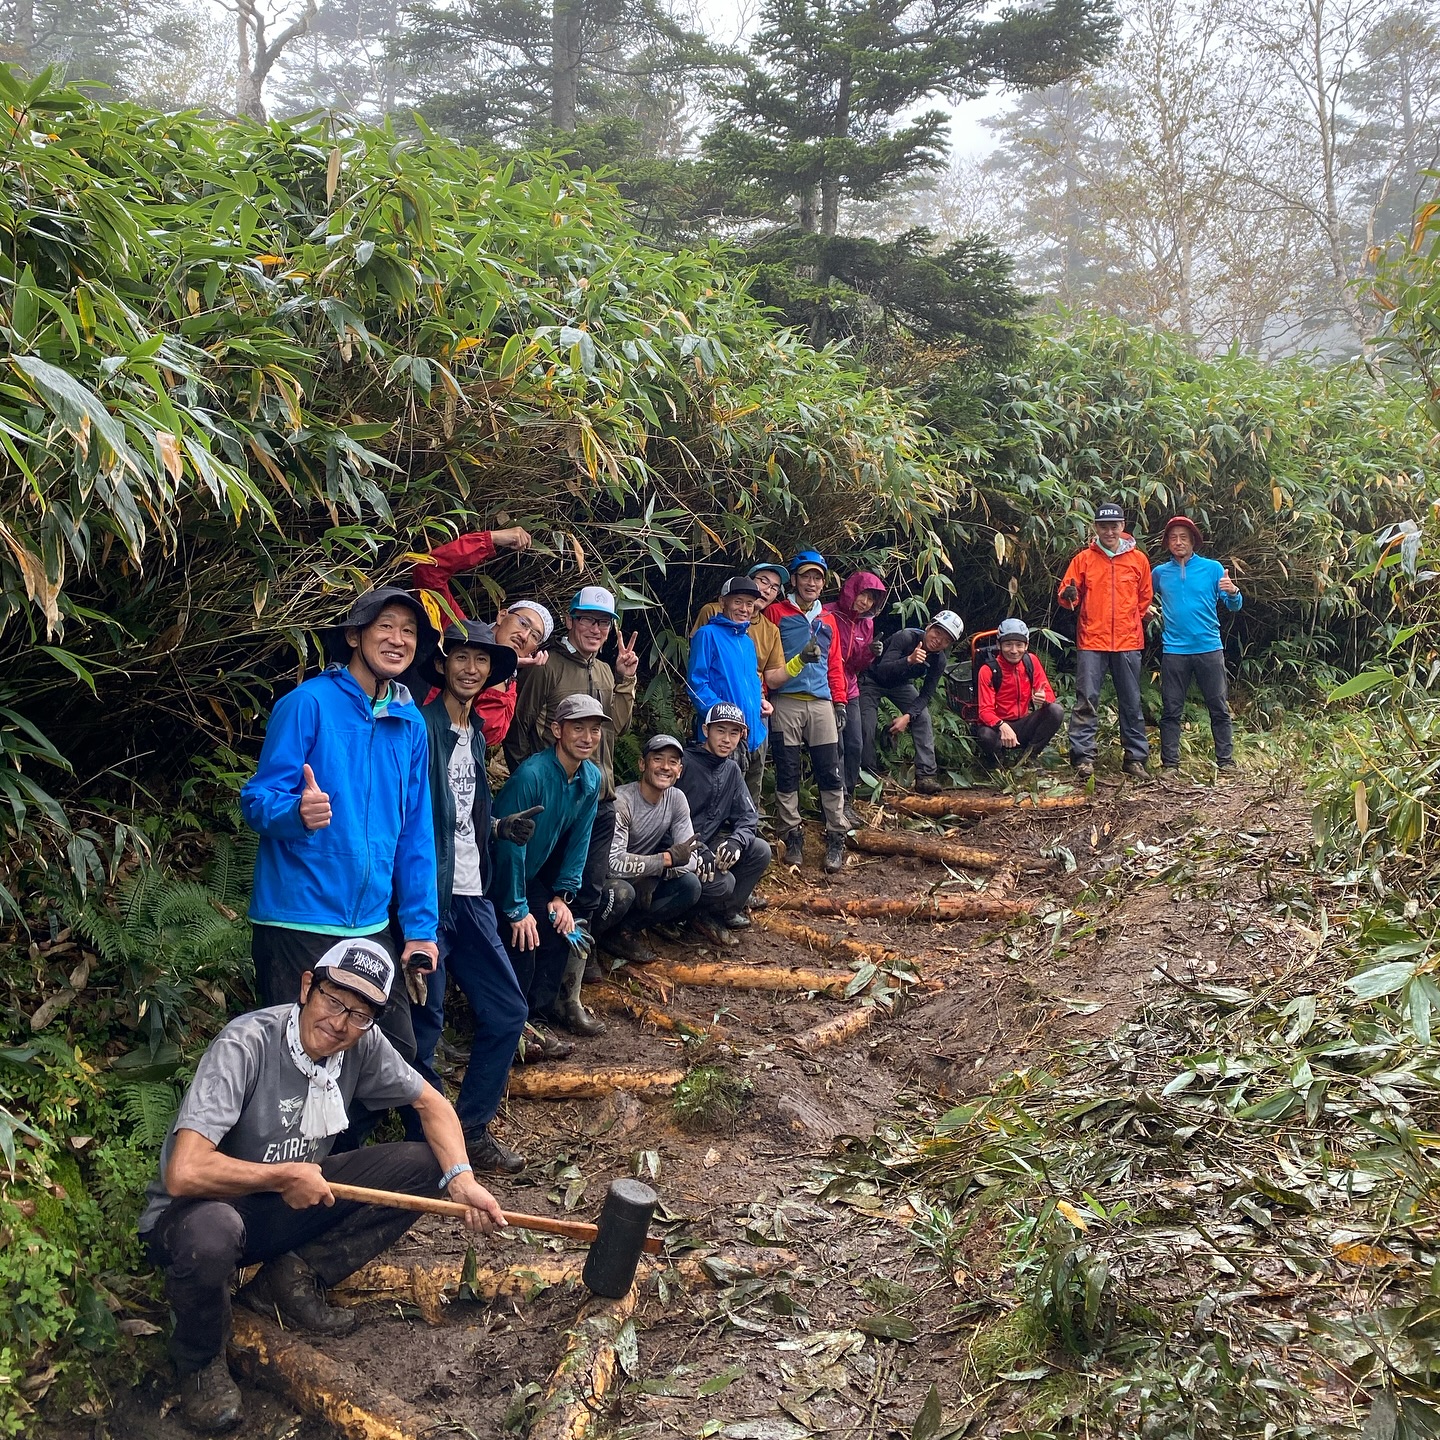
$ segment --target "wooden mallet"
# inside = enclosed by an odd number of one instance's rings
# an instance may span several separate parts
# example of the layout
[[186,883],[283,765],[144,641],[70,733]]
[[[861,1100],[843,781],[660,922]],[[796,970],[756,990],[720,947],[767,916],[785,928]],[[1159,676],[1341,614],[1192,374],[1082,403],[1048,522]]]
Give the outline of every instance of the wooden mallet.
[[[658,1195],[649,1187],[634,1179],[619,1179],[611,1182],[598,1225],[517,1212],[501,1211],[506,1223],[517,1228],[548,1233],[589,1243],[590,1249],[581,1279],[593,1293],[609,1298],[621,1298],[629,1292],[642,1253],[661,1254],[663,1239],[648,1235],[648,1227],[659,1202]],[[469,1212],[468,1207],[451,1201],[334,1182],[328,1184],[336,1199],[464,1219]]]

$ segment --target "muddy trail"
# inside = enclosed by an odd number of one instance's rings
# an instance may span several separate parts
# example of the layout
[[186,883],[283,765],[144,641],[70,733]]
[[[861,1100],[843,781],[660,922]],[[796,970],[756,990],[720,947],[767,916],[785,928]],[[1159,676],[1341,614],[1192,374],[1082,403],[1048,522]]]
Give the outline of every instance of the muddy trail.
[[[947,1410],[964,1394],[976,1322],[968,1317],[1000,1241],[982,1220],[963,1240],[964,1267],[948,1269],[910,1233],[925,1217],[895,1194],[826,1193],[827,1158],[900,1116],[933,1119],[999,1077],[1107,1035],[1136,1011],[1164,968],[1174,974],[1246,980],[1261,966],[1266,935],[1252,918],[1268,876],[1301,862],[1310,833],[1304,806],[1257,781],[1166,787],[1102,779],[1080,808],[1007,811],[964,822],[919,819],[888,806],[860,807],[880,832],[939,834],[999,857],[995,869],[961,869],[924,859],[852,852],[841,875],[822,876],[814,831],[800,871],[773,867],[762,890],[771,903],[734,948],[705,952],[658,943],[666,964],[618,971],[600,994],[607,1030],[564,1065],[517,1070],[514,1089],[584,1070],[602,1094],[576,1099],[509,1098],[495,1130],[530,1160],[522,1176],[486,1178],[506,1208],[593,1219],[613,1177],[638,1175],[660,1192],[667,1256],[643,1263],[632,1308],[591,1306],[590,1331],[602,1331],[599,1357],[572,1336],[585,1301],[575,1246],[517,1232],[481,1248],[462,1289],[466,1244],[457,1226],[426,1217],[350,1297],[365,1321],[347,1340],[320,1343],[319,1395],[299,1404],[252,1364],[244,1435],[315,1440],[337,1433],[315,1410],[350,1399],[339,1432],[364,1437],[625,1434],[763,1440],[910,1434],[933,1383]],[[825,914],[827,901],[977,897],[1019,903],[1022,917],[920,921]],[[159,1373],[78,1434],[176,1438],[185,1435]],[[674,964],[831,970],[837,994],[721,987],[666,975]],[[1230,881],[1220,884],[1187,869],[1186,847],[1196,834],[1231,837]],[[566,1406],[599,1377],[609,1394]],[[552,1378],[563,1360],[576,1374],[563,1385]],[[672,1082],[689,1070],[678,1108]],[[829,937],[811,945],[794,926]]]

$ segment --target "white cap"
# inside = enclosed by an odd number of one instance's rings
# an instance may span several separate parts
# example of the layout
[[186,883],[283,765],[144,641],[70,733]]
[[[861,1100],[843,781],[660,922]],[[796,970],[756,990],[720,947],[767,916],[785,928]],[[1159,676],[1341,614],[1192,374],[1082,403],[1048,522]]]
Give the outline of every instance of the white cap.
[[572,614],[583,612],[605,614],[614,619],[617,613],[615,597],[609,590],[599,586],[586,586],[579,591],[571,603],[570,610]]
[[549,639],[553,633],[554,627],[553,617],[550,611],[539,602],[527,599],[512,602],[506,608],[510,611],[527,611],[535,615],[539,621],[542,629],[541,643]]
[[932,617],[929,623],[941,629],[954,640],[958,640],[964,632],[964,623],[960,616],[951,610],[942,610]]

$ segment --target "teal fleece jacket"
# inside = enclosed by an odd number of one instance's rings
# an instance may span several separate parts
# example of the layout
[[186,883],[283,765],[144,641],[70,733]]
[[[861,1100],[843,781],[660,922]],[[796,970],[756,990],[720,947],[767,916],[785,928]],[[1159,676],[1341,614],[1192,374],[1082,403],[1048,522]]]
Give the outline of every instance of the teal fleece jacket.
[[583,761],[573,778],[567,776],[553,746],[521,762],[494,800],[494,814],[511,815],[540,804],[545,809],[536,818],[536,831],[526,846],[496,838],[493,848],[495,880],[493,901],[513,923],[530,914],[525,887],[543,871],[555,873],[551,893],[573,895],[579,892],[603,780],[599,767],[590,760]]

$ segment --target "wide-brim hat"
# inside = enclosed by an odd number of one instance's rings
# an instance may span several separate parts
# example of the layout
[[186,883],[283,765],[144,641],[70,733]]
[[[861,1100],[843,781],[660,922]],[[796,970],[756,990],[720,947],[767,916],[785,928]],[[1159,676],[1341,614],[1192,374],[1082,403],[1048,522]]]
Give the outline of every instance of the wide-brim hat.
[[401,604],[416,616],[418,630],[415,663],[423,665],[433,654],[440,640],[439,632],[418,597],[408,590],[394,586],[382,586],[358,596],[343,617],[322,636],[328,658],[335,663],[346,664],[350,656],[350,648],[345,637],[347,629],[362,629],[374,621],[388,604]]
[[455,647],[467,647],[481,650],[490,657],[490,673],[482,690],[505,683],[516,673],[518,658],[516,652],[508,646],[495,643],[493,626],[483,622],[468,620],[448,626],[441,638],[439,646],[430,658],[429,672],[435,684],[443,686],[446,655]]

